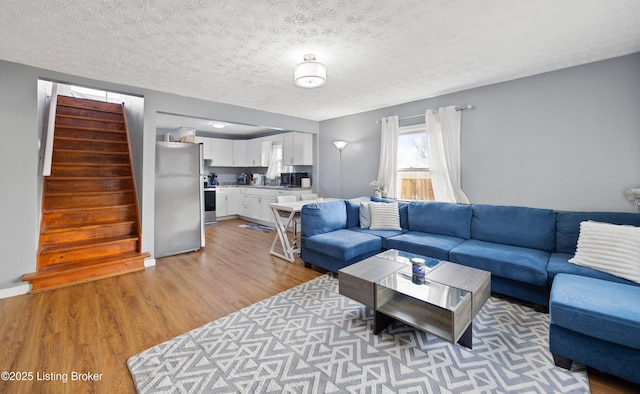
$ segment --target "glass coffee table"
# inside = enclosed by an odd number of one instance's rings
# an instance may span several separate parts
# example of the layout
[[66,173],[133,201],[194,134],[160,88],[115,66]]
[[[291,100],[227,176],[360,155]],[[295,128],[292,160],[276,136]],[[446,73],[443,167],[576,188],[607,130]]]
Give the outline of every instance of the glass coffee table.
[[[375,312],[373,328],[375,334],[381,333],[393,320],[398,320],[416,328],[433,334],[446,340],[472,348],[472,320],[490,296],[490,272],[445,261],[396,250],[389,250],[339,270],[339,292],[372,308]],[[410,258],[418,257],[425,260],[425,272],[424,281],[416,283],[412,275],[412,267]]]

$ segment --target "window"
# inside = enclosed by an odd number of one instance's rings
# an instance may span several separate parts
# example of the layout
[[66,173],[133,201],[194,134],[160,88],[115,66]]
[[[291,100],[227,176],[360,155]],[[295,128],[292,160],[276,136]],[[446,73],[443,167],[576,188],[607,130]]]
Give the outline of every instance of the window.
[[398,198],[408,200],[435,200],[433,192],[429,168],[429,162],[427,152],[427,145],[426,130],[424,125],[399,127],[397,150],[397,190]]

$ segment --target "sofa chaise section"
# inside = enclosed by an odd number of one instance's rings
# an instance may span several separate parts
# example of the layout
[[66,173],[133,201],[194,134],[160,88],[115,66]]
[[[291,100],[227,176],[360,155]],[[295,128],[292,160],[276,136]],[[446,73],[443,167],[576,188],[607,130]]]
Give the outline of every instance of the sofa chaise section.
[[361,260],[379,253],[383,250],[381,237],[374,235],[355,231],[347,229],[347,215],[346,202],[341,200],[307,204],[302,207],[301,215],[305,218],[301,222],[301,257],[307,267],[313,265],[332,272],[336,272],[340,269]]
[[581,363],[633,382],[640,385],[640,309],[637,304],[640,299],[640,287],[582,276],[561,273],[556,276],[551,290],[550,303],[549,350],[553,355],[556,365],[569,369],[573,361]]

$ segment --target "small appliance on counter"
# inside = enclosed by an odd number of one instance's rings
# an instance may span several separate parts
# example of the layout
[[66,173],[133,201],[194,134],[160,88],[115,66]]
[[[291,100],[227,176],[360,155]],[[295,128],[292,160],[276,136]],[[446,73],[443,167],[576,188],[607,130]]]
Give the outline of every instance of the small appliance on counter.
[[301,187],[303,177],[304,178],[308,178],[308,172],[292,172],[290,173],[281,173],[281,186],[290,187]]
[[250,185],[251,183],[252,177],[250,174],[246,173],[240,173],[237,177],[237,184],[240,185]]
[[256,185],[263,185],[264,183],[264,175],[256,173],[252,174],[252,183]]

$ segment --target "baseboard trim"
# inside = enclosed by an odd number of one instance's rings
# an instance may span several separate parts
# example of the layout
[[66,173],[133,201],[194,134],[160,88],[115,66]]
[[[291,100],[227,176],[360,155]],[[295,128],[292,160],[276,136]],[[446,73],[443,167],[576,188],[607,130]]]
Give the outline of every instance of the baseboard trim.
[[2,299],[20,295],[28,294],[31,290],[31,284],[27,283],[28,284],[23,284],[13,287],[4,289],[0,289],[0,299]]
[[154,258],[149,258],[144,260],[144,267],[146,268],[151,267],[156,265],[156,259]]

